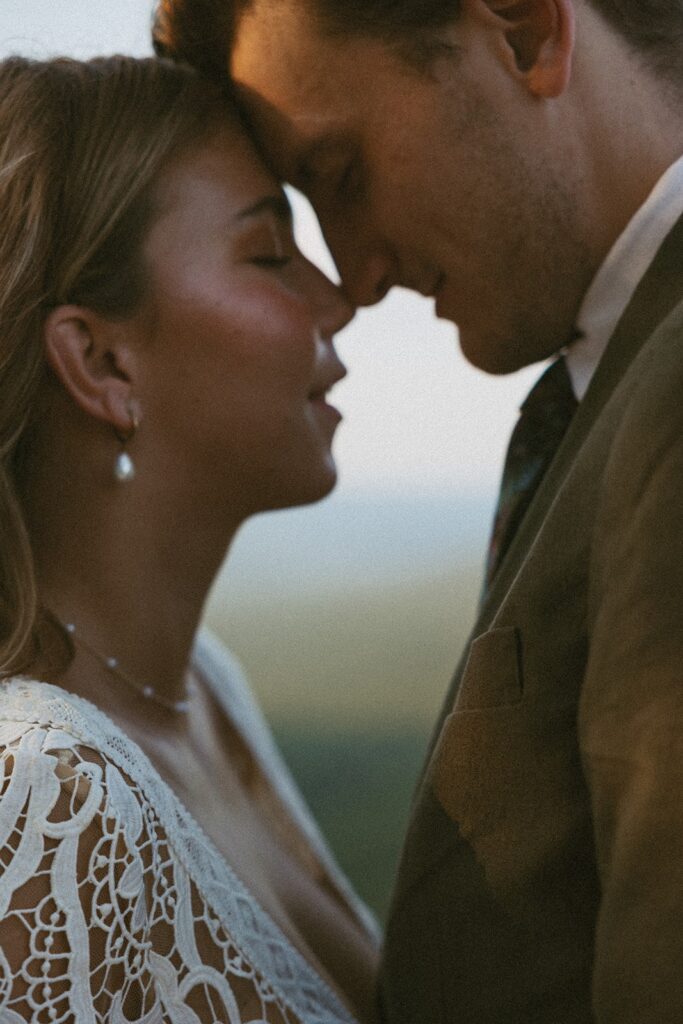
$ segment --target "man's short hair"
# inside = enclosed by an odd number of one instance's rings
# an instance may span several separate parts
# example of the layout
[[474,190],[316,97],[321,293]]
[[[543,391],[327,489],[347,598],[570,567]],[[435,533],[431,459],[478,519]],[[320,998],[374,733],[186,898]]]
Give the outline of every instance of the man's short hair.
[[[296,0],[309,11],[313,22],[326,34],[333,37],[370,36],[397,46],[408,56],[418,59],[426,56],[430,41],[435,41],[439,30],[456,20],[460,12],[462,0]],[[227,61],[240,20],[254,5],[254,0],[158,0],[153,32],[155,49],[158,54],[189,63],[211,77],[220,77],[226,73]],[[274,9],[283,0],[267,0]]]
[[[457,20],[463,0],[294,0],[310,11],[311,17],[324,32],[331,36],[370,36],[394,45],[408,57],[422,63],[428,58],[441,29]],[[158,53],[190,63],[212,77],[225,75],[236,29],[242,16],[254,5],[254,0],[159,0],[154,30],[155,47]],[[680,81],[683,77],[683,0],[587,0],[651,67],[665,77]],[[267,0],[274,8],[284,0]]]
[[680,84],[683,79],[683,0],[587,0],[627,42],[635,52],[641,54],[648,66],[662,76]]

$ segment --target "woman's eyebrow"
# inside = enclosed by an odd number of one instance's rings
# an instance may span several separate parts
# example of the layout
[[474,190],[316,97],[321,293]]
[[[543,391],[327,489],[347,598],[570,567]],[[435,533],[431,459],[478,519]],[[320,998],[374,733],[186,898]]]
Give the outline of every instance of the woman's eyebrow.
[[292,209],[289,201],[283,193],[276,195],[269,195],[260,199],[255,203],[238,212],[235,219],[240,220],[254,216],[264,212],[272,212],[280,220],[289,224],[292,220]]

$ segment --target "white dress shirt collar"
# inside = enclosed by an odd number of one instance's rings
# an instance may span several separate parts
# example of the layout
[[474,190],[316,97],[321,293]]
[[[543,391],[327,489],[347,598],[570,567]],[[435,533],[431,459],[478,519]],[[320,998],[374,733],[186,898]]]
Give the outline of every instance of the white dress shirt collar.
[[580,308],[576,326],[582,336],[566,350],[567,366],[576,397],[582,399],[606,347],[638,284],[648,269],[665,238],[683,213],[683,155],[665,173],[614,244],[595,277]]

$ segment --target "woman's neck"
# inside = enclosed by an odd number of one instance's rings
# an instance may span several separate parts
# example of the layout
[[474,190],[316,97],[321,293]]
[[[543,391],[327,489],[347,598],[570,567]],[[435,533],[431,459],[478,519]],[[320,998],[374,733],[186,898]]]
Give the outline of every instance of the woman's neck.
[[[138,479],[129,483],[98,488],[74,481],[57,502],[44,477],[40,487],[34,487],[26,498],[41,601],[60,621],[74,623],[77,655],[80,637],[104,658],[115,657],[126,674],[141,685],[150,685],[163,700],[173,703],[184,696],[187,666],[206,597],[241,520],[215,507],[202,508],[196,503],[169,502],[166,490],[156,493],[164,495],[164,508],[155,503],[154,489]],[[75,666],[93,671],[92,657],[75,658]]]

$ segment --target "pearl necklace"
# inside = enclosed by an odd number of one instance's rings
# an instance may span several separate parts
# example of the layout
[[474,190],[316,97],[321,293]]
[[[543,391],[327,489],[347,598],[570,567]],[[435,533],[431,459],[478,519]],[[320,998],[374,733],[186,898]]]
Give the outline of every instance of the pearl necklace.
[[120,679],[146,699],[172,712],[184,714],[188,713],[190,708],[189,697],[193,689],[188,683],[185,687],[187,697],[177,701],[169,701],[159,695],[154,687],[149,684],[142,684],[127,674],[121,667],[116,657],[104,655],[79,634],[74,623],[64,623],[60,622],[65,631],[72,639],[88,652],[109,672]]

